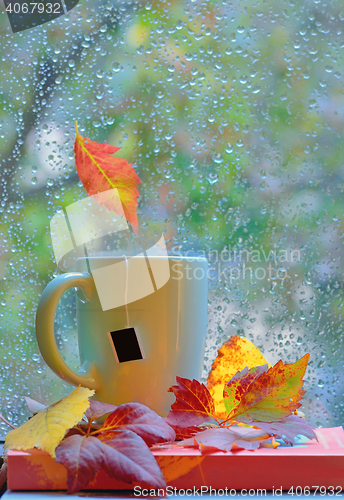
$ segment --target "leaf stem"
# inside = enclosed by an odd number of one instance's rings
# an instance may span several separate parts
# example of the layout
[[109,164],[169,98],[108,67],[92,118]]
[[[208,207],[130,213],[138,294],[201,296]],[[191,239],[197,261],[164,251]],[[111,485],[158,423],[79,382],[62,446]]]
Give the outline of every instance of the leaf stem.
[[78,424],[79,425],[74,426],[84,435],[87,433],[84,431],[84,428]]
[[91,417],[88,421],[88,425],[86,434],[87,438],[90,434],[91,429],[93,420]]
[[16,429],[16,427],[12,424],[4,417],[0,414],[0,419],[3,420],[4,424],[5,423],[13,429]]
[[108,427],[106,428],[102,427],[99,429],[97,429],[89,434],[90,436],[94,435],[98,433],[108,432],[116,429],[119,426],[114,426],[112,427]]
[[220,421],[215,415],[211,415],[211,416],[216,422],[219,426],[221,426],[221,422]]

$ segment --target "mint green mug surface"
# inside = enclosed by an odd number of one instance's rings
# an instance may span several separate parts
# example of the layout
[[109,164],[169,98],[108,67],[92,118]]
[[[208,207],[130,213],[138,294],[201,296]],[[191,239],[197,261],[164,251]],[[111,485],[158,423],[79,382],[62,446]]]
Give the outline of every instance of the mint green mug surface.
[[[148,262],[145,257],[137,257],[124,260],[114,257],[92,257],[88,259],[77,259],[77,271],[57,276],[44,290],[37,310],[36,331],[39,347],[43,357],[51,369],[66,382],[96,390],[95,399],[117,405],[122,403],[135,401],[146,405],[165,417],[175,398],[166,390],[174,384],[176,376],[200,379],[202,371],[207,321],[208,262],[203,258],[179,257],[151,257]],[[61,357],[56,344],[54,332],[54,317],[59,300],[64,292],[71,287],[76,288],[76,306],[78,339],[81,368],[77,373],[71,370]]]

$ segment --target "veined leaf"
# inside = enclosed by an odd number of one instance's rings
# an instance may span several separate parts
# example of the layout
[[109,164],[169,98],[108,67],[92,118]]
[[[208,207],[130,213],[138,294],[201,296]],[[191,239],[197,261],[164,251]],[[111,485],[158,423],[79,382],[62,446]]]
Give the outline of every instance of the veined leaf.
[[229,428],[219,428],[209,429],[181,442],[181,445],[186,446],[195,446],[200,448],[203,454],[215,449],[223,451],[231,451],[234,444],[240,448],[243,448],[247,450],[253,450],[257,449],[262,441],[270,440],[270,437],[268,433],[262,430],[249,427],[233,426]]
[[260,375],[268,370],[268,364],[262,366],[256,367],[249,370],[247,366],[244,370],[237,372],[232,378],[224,387],[223,393],[225,409],[228,415],[235,407],[237,407],[242,397],[249,386],[253,381],[257,379]]
[[92,481],[102,465],[102,444],[100,440],[91,436],[87,437],[79,434],[75,434],[63,440],[56,450],[56,461],[64,465],[67,470],[67,481],[68,493],[73,493],[86,487],[90,481]]
[[96,400],[92,400],[91,399],[89,408],[85,411],[85,416],[87,420],[92,421],[96,420],[101,417],[114,411],[117,409],[117,406],[111,404],[105,403]]
[[302,389],[303,383],[302,378],[305,372],[310,355],[306,354],[294,364],[284,364],[280,361],[266,372],[262,374],[256,379],[251,384],[243,395],[239,403],[228,416],[228,419],[246,423],[250,423],[255,421],[268,422],[276,422],[281,420],[290,415],[302,405],[298,402],[306,392]]
[[254,422],[255,426],[260,428],[268,433],[284,440],[286,444],[295,444],[295,440],[296,436],[301,435],[309,438],[318,440],[312,426],[303,418],[297,415],[290,415],[283,420],[278,422],[269,423],[263,422]]
[[146,406],[138,403],[128,403],[121,405],[113,412],[108,416],[103,425],[99,431],[102,440],[106,435],[106,439],[111,439],[112,434],[117,434],[118,430],[124,429],[134,432],[142,438],[148,446],[161,442],[168,441],[174,441],[175,437],[175,433],[172,427],[166,423],[164,419],[155,412]]
[[195,435],[196,434],[207,430],[206,428],[202,429],[201,427],[197,426],[192,426],[181,428],[183,427],[172,426],[176,434],[176,441],[187,439]]
[[55,456],[55,449],[61,441],[67,431],[80,421],[89,405],[89,399],[95,392],[84,387],[78,387],[69,395],[47,408],[40,411],[27,422],[20,427],[9,432],[6,437],[5,442],[5,450],[11,449],[18,450],[26,450],[36,448],[46,451],[54,458]]
[[135,433],[128,430],[122,430],[110,438],[101,438],[104,446],[104,452],[103,467],[105,471],[109,476],[129,483],[140,482],[155,488],[164,488],[166,483],[162,473],[154,457],[143,439]]
[[165,420],[171,425],[179,427],[187,427],[196,425],[214,419],[215,411],[214,402],[212,397],[207,388],[202,384],[196,380],[192,381],[181,377],[176,377],[177,383],[178,385],[170,387],[167,392],[173,392],[176,397],[176,402],[171,405],[171,410]]
[[97,438],[90,436],[73,435],[63,440],[56,450],[56,460],[67,468],[67,484],[69,493],[73,493],[87,486],[89,482],[93,480],[97,473],[102,467],[109,476],[128,483],[139,482],[154,488],[163,488],[167,485],[155,459],[144,441],[136,434],[127,430],[122,430],[112,435],[112,439]]
[[226,411],[223,399],[223,387],[237,372],[242,370],[246,367],[251,368],[266,364],[267,362],[259,350],[247,339],[234,336],[228,342],[224,343],[218,351],[218,355],[213,363],[207,379],[207,386],[214,400],[216,413],[217,417],[226,419]]
[[[120,148],[105,144],[100,144],[84,137],[79,134],[76,125],[76,137],[74,149],[77,172],[81,181],[89,196],[115,189],[113,197],[105,196],[103,202],[101,196],[96,199],[110,210],[112,210],[121,215],[123,209],[125,217],[132,225],[137,235],[138,230],[137,209],[137,199],[139,195],[137,188],[137,184],[141,182],[135,171],[129,163],[124,159],[113,156]],[[117,192],[121,201],[118,199]]]

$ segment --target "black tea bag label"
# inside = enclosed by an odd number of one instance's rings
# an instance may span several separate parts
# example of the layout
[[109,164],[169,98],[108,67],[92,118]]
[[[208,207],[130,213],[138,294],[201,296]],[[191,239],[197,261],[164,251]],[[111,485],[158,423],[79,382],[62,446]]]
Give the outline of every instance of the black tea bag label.
[[133,328],[127,328],[121,330],[113,331],[108,333],[109,339],[112,344],[117,361],[120,363],[136,360],[144,359],[143,351],[142,350],[136,330]]

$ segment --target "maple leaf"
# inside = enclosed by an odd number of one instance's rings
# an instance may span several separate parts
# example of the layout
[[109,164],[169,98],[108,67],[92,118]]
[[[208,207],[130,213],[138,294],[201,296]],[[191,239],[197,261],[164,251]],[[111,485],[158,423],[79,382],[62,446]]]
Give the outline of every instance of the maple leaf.
[[228,415],[235,407],[237,407],[243,395],[253,381],[257,379],[260,375],[268,370],[268,364],[262,366],[256,367],[249,370],[247,366],[244,370],[237,372],[225,386],[223,390],[224,404]]
[[255,347],[253,343],[246,339],[238,336],[232,336],[228,342],[224,343],[218,351],[218,354],[212,365],[212,368],[208,375],[207,382],[207,386],[214,400],[216,413],[217,417],[222,418],[226,418],[226,411],[223,399],[223,387],[237,372],[242,370],[246,367],[251,368],[266,364],[267,362],[259,350]]
[[175,433],[172,427],[166,423],[166,421],[155,412],[146,406],[139,403],[128,403],[117,406],[117,409],[108,416],[100,430],[99,438],[110,439],[112,434],[124,427],[140,436],[145,441],[148,446],[165,441],[175,441]]
[[191,438],[181,442],[181,446],[186,446],[197,447],[204,453],[212,452],[214,449],[222,451],[231,451],[234,444],[238,447],[248,450],[256,450],[262,441],[265,441],[270,438],[268,433],[260,429],[256,429],[248,427],[233,426],[229,428],[215,428],[207,430],[197,434]]
[[124,159],[112,156],[121,148],[109,145],[105,143],[101,144],[83,137],[78,132],[76,123],[76,138],[74,148],[76,166],[78,175],[89,196],[108,191],[112,189],[114,190],[113,196],[96,197],[97,201],[104,204],[109,210],[113,210],[118,214],[122,215],[123,211],[126,218],[132,225],[136,234],[138,234],[138,223],[136,210],[138,204],[137,200],[139,193],[137,189],[137,185],[141,181],[132,166]]
[[227,418],[229,420],[250,423],[255,421],[268,422],[277,422],[292,414],[295,410],[302,405],[298,402],[307,391],[302,390],[303,382],[302,378],[305,372],[310,355],[306,354],[299,360],[293,364],[284,364],[281,360],[265,373],[263,373],[251,383],[242,396],[239,403],[231,412]]
[[178,441],[186,439],[191,437],[198,433],[206,430],[206,428],[203,428],[203,429],[198,426],[191,426],[182,428],[176,426],[172,426],[174,430],[176,435],[175,440]]
[[56,450],[56,460],[67,468],[67,484],[69,493],[74,493],[79,490],[86,487],[102,467],[107,475],[121,481],[129,483],[138,482],[156,488],[163,488],[167,485],[156,461],[143,439],[133,432],[128,430],[119,430],[109,439],[104,436],[100,439],[90,436],[74,435],[63,440]]
[[301,435],[309,438],[318,440],[312,426],[303,418],[297,415],[290,415],[283,420],[276,422],[271,423],[263,422],[254,422],[255,426],[260,428],[268,433],[284,440],[286,444],[295,444],[295,436]]
[[187,427],[197,425],[215,419],[215,408],[213,399],[207,388],[202,384],[196,380],[191,381],[177,376],[176,379],[178,385],[169,388],[167,392],[173,392],[176,397],[176,401],[171,405],[171,410],[165,420],[171,425],[179,427]]
[[80,421],[89,404],[88,398],[94,394],[94,391],[82,387],[78,387],[70,394],[56,403],[40,411],[27,422],[20,427],[9,432],[6,437],[5,442],[5,450],[11,449],[18,450],[26,450],[36,448],[46,451],[54,458],[55,456],[55,449],[62,439],[67,431]]

